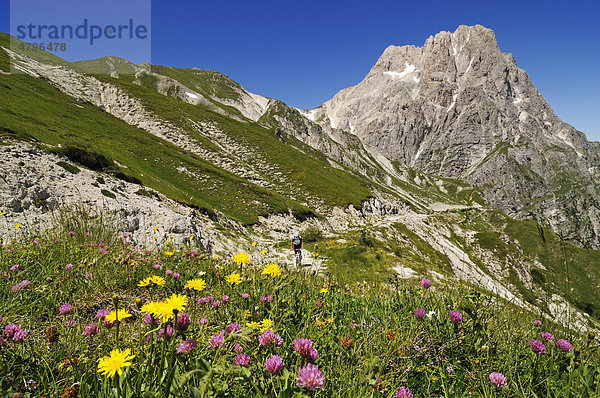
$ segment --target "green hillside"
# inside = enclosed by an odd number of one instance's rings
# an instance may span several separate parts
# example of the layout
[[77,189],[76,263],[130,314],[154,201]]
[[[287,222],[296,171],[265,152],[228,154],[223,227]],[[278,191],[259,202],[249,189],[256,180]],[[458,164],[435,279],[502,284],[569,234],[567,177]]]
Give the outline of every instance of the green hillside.
[[[255,223],[259,215],[292,211],[296,214],[319,213],[298,201],[307,202],[308,197],[319,197],[326,206],[353,204],[357,206],[370,195],[369,184],[363,179],[348,172],[330,167],[323,155],[298,142],[294,146],[281,143],[273,133],[255,124],[239,122],[225,116],[158,94],[152,89],[104,76],[97,77],[122,88],[143,102],[146,108],[162,118],[185,130],[196,143],[210,151],[219,151],[216,145],[190,128],[190,121],[211,121],[233,139],[256,150],[264,159],[281,173],[281,179],[297,189],[298,197],[292,198],[286,194],[288,187],[284,186],[274,190],[261,187],[143,130],[133,127],[90,104],[76,101],[44,81],[27,75],[2,75],[0,77],[0,94],[9,101],[0,102],[0,114],[11,116],[0,119],[0,130],[4,136],[32,141],[52,147],[63,145],[76,145],[110,158],[122,165],[122,172],[138,179],[146,186],[153,188],[179,202],[202,208],[209,212],[216,210],[233,219],[246,223]],[[9,71],[9,59],[4,50],[0,50],[0,68]],[[183,166],[189,173],[177,172]],[[7,40],[2,38],[0,45],[7,45]],[[254,159],[248,158],[245,162],[252,163]]]

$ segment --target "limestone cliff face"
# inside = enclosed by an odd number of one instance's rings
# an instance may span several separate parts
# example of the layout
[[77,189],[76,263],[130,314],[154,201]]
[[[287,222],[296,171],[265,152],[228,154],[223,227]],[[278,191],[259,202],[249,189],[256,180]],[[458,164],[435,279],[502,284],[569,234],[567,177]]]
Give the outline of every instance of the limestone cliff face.
[[428,38],[423,47],[407,46],[389,46],[361,83],[343,90],[319,107],[303,114],[327,130],[341,129],[357,136],[365,147],[386,157],[429,173],[447,177],[460,177],[482,188],[490,205],[517,217],[531,217],[550,224],[555,230],[568,238],[596,248],[600,248],[600,151],[583,134],[559,119],[523,70],[519,68],[511,54],[500,52],[493,31],[479,25],[474,27],[460,26],[454,33],[442,32]]

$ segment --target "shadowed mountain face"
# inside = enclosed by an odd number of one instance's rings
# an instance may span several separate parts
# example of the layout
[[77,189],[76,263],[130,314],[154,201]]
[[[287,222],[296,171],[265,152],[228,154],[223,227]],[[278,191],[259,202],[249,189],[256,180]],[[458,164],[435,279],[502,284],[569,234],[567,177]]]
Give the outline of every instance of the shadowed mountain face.
[[369,151],[428,173],[448,177],[461,178],[481,188],[489,205],[519,218],[533,218],[548,224],[567,239],[578,240],[583,246],[600,247],[600,169],[600,152],[596,144],[588,142],[583,134],[560,120],[537,90],[525,72],[519,68],[511,54],[500,52],[493,31],[481,26],[460,26],[454,33],[442,32],[427,39],[423,47],[407,46],[389,46],[362,82],[339,92],[329,101],[314,110],[301,112],[327,130],[344,130],[356,136]]

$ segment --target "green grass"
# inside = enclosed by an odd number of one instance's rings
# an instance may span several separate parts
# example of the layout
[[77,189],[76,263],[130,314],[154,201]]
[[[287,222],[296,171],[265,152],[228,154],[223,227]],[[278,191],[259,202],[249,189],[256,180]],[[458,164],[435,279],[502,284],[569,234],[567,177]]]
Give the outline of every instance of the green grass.
[[[290,211],[300,218],[334,206],[361,205],[362,201],[371,196],[371,185],[365,179],[346,170],[339,170],[331,167],[323,154],[297,141],[290,145],[282,144],[273,133],[254,123],[241,122],[203,107],[190,105],[156,92],[155,84],[150,81],[143,86],[132,84],[130,74],[119,79],[98,75],[99,79],[121,87],[142,101],[147,109],[184,130],[198,146],[215,153],[222,150],[212,139],[196,131],[189,121],[210,121],[240,145],[256,152],[266,165],[261,177],[274,184],[272,188],[263,188],[239,176],[234,175],[193,154],[121,121],[87,103],[79,103],[43,81],[24,75],[1,75],[0,80],[0,94],[12,100],[0,104],[0,113],[7,115],[0,123],[0,136],[32,141],[55,147],[59,145],[72,144],[87,148],[123,165],[127,168],[113,171],[128,179],[141,182],[175,200],[213,213],[217,211],[245,224],[256,223],[259,216]],[[239,85],[223,75],[211,71],[179,70],[175,68],[155,67],[159,72],[177,79],[217,98],[230,98]],[[107,58],[73,64],[74,68],[94,67],[101,72],[108,72]],[[115,60],[119,72],[128,73],[130,65],[122,60]],[[0,49],[0,67],[5,68],[9,62],[7,54]],[[252,165],[255,159],[241,158],[240,162]],[[6,35],[0,39],[0,44],[9,44]],[[183,166],[189,173],[177,172]],[[272,173],[276,173],[281,176],[275,181]],[[54,59],[48,52],[47,57]]]
[[[322,277],[284,268],[280,277],[261,275],[263,265],[273,260],[260,255],[261,247],[255,247],[254,268],[213,260],[209,256],[185,254],[195,248],[174,242],[172,248],[138,252],[125,240],[106,239],[111,242],[99,248],[99,234],[84,235],[86,225],[72,227],[75,236],[60,235],[58,243],[52,238],[57,235],[30,237],[0,249],[0,271],[11,279],[0,287],[1,330],[13,322],[30,332],[21,343],[8,337],[0,352],[0,391],[7,396],[63,395],[76,385],[79,397],[140,396],[209,396],[354,397],[377,396],[391,398],[402,385],[412,390],[414,396],[498,397],[593,396],[600,394],[600,365],[597,341],[561,328],[544,319],[541,329],[532,325],[535,316],[488,294],[451,281],[423,290],[417,280],[355,283],[341,275]],[[143,322],[142,304],[163,299],[173,294],[187,294],[191,299],[184,309],[192,321],[186,330],[177,330],[171,339],[158,338],[161,329],[173,324],[173,319],[155,327]],[[297,370],[307,363],[292,347],[296,338],[310,338],[319,355],[315,362],[324,377],[323,389],[312,392],[296,383]],[[98,373],[98,361],[116,348],[129,349],[135,356],[121,377],[109,378]],[[565,354],[546,342],[548,353],[540,356],[529,349],[529,340],[540,339],[540,331],[552,332],[558,339],[568,339],[575,349]],[[282,338],[282,345],[259,346],[259,330],[246,323],[273,320],[272,330]],[[109,329],[96,318],[97,310],[117,308],[127,310],[132,316]],[[235,321],[242,329],[225,336],[222,346],[211,349],[209,341]],[[279,355],[286,365],[277,375],[265,371],[265,361],[270,355]],[[187,280],[198,277],[200,272],[208,287],[200,292],[183,289]],[[490,372],[503,372],[508,384],[501,392],[488,381]],[[138,287],[139,280],[152,275],[165,277],[165,286]],[[247,368],[234,365],[236,342],[251,359]],[[176,348],[185,338],[197,340],[197,347],[189,354],[176,354]],[[87,324],[99,323],[99,333],[94,338],[81,336]],[[462,312],[462,322],[454,326],[447,316],[452,309]],[[241,273],[241,284],[229,285],[225,277],[231,273]],[[197,298],[211,296],[221,305],[196,304]],[[30,285],[13,293],[11,286],[27,279]],[[417,320],[414,309],[422,308],[431,315]],[[59,307],[67,302],[72,308],[68,314],[59,314]],[[28,391],[28,379],[36,382],[37,390]],[[356,256],[365,256],[368,250],[357,246]],[[259,297],[271,294],[272,302],[261,302]],[[171,277],[168,269],[181,274],[180,280]],[[229,303],[222,303],[223,294],[229,297]],[[369,237],[362,238],[365,244],[371,245]]]
[[[188,134],[202,146],[211,150],[218,150],[207,138],[190,128],[190,120],[199,121],[210,121],[241,146],[252,149],[272,168],[262,176],[268,180],[273,180],[268,172],[278,171],[287,186],[281,186],[281,182],[274,182],[279,195],[289,194],[289,186],[297,188],[294,194],[295,199],[301,202],[309,202],[311,197],[317,197],[327,206],[346,206],[350,204],[360,207],[362,201],[371,196],[371,185],[362,177],[354,174],[347,170],[340,170],[331,167],[323,154],[292,138],[292,145],[282,144],[274,133],[254,123],[241,122],[199,106],[188,104],[125,81],[103,77],[107,81],[122,87],[134,96],[141,99],[147,109],[176,125],[186,127]],[[252,164],[253,159],[244,159],[247,163]]]
[[[287,212],[289,207],[298,212],[305,211],[303,206],[292,200],[260,187],[215,166],[202,159],[144,131],[128,125],[88,103],[79,103],[41,80],[24,75],[2,76],[0,78],[0,95],[12,100],[0,103],[0,113],[11,116],[0,120],[0,135],[55,146],[66,144],[74,144],[93,149],[97,152],[127,166],[126,173],[139,179],[145,185],[161,192],[167,196],[180,202],[212,211],[217,210],[234,219],[247,223],[256,222],[258,215]],[[182,166],[198,177],[175,171]]]
[[[546,267],[545,276],[545,281],[539,286],[550,293],[554,292],[563,295],[580,309],[597,319],[600,319],[600,299],[595,291],[600,284],[600,252],[596,250],[589,250],[583,249],[563,240],[548,228],[541,228],[534,220],[514,220],[496,211],[486,213],[486,217],[493,229],[478,233],[476,237],[478,244],[482,247],[497,253],[499,258],[506,258],[509,254],[516,258],[523,257],[532,262],[537,261]],[[503,233],[518,243],[519,249],[515,243],[507,244],[499,237]]]

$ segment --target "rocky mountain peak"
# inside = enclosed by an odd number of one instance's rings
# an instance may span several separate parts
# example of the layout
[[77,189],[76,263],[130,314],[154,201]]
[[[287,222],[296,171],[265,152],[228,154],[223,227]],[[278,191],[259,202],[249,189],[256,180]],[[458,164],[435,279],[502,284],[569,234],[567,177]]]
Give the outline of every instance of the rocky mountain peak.
[[[600,189],[597,184],[600,153],[586,139],[584,135],[559,119],[511,54],[500,52],[493,30],[478,26],[458,26],[455,32],[441,32],[428,38],[423,46],[388,46],[362,82],[355,86],[344,89],[315,110],[303,112],[327,131],[344,130],[356,136],[373,155],[400,162],[425,172],[445,177],[462,178],[483,189],[489,204],[517,217],[533,217],[547,221],[566,236],[586,235],[593,238],[593,245],[600,248]],[[573,181],[579,181],[582,187],[577,194],[573,192]],[[587,214],[585,223],[575,219],[583,213]],[[568,199],[554,197],[556,191],[563,193]]]

